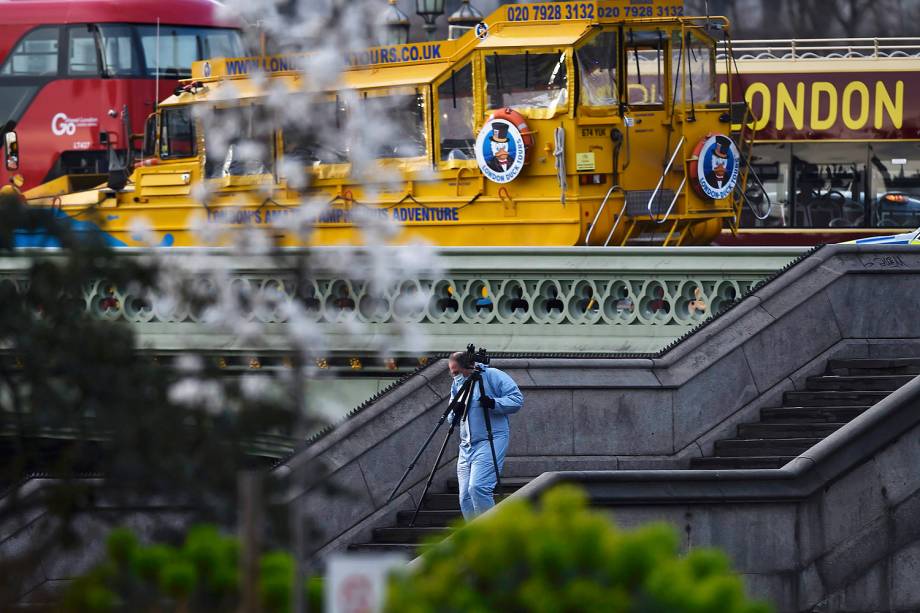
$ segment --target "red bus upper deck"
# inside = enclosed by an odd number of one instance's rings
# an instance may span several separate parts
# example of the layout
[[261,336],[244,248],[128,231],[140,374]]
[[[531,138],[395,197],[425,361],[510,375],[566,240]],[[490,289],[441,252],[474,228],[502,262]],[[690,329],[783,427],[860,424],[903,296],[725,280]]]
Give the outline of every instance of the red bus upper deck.
[[803,245],[838,242],[862,237],[897,234],[920,226],[920,38],[862,38],[854,39],[763,40],[733,41],[734,91],[741,92],[754,114],[747,128],[755,130],[751,163],[763,186],[749,185],[748,197],[766,207],[767,196],[774,207],[762,220],[745,206],[737,236],[725,230],[717,243],[728,245]]
[[141,134],[146,116],[154,110],[158,98],[170,95],[180,79],[189,76],[192,62],[208,57],[241,55],[243,47],[237,26],[222,17],[219,3],[213,0],[0,0],[0,125],[14,120],[19,142],[19,168],[14,171],[0,166],[0,184],[6,184],[14,173],[23,176],[25,189],[64,175],[87,175],[87,181],[95,181],[108,170],[111,159],[129,163],[132,156],[131,134]]

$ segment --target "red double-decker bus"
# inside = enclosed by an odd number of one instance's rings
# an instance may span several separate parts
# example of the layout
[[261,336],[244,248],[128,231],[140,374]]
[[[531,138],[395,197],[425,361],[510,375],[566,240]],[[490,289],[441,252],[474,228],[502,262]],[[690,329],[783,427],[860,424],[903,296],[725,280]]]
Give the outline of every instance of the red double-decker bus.
[[170,96],[180,79],[190,76],[191,62],[208,57],[235,57],[245,54],[238,29],[219,15],[220,4],[212,0],[0,0],[0,126],[15,127],[19,157],[0,166],[0,184],[6,184],[15,175],[20,174],[26,189],[61,176],[84,177],[83,183],[99,182],[114,164],[129,166],[139,142],[132,144],[132,136],[142,132],[146,117],[154,110],[158,98]]
[[754,115],[747,127],[754,131],[754,146],[749,158],[762,183],[748,185],[747,195],[755,206],[743,208],[738,233],[724,232],[717,242],[724,245],[808,245],[903,233],[920,225],[920,38],[873,38],[863,39],[767,40],[734,42],[734,91],[742,92]]

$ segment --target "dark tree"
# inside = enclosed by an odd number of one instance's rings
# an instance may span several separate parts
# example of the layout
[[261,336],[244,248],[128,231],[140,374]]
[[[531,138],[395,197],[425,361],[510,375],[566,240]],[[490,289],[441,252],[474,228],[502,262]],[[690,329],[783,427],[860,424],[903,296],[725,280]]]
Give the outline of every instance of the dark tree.
[[[155,261],[118,257],[96,233],[73,233],[68,219],[56,216],[49,210],[23,206],[16,196],[0,195],[0,256],[23,267],[19,278],[0,280],[0,490],[0,526],[5,527],[0,543],[0,610],[5,610],[36,584],[39,565],[53,555],[55,559],[83,546],[81,520],[89,514],[118,524],[126,514],[155,503],[181,512],[184,521],[209,520],[228,527],[235,521],[237,476],[242,470],[267,467],[271,461],[253,449],[258,436],[265,433],[283,437],[304,429],[290,391],[282,388],[256,399],[241,393],[241,382],[205,359],[193,378],[168,359],[158,360],[137,350],[133,330],[126,324],[105,320],[106,298],[90,313],[84,300],[86,286],[100,282],[119,287],[153,288],[159,270]],[[38,235],[60,247],[53,252],[23,252],[14,248],[17,237]],[[220,391],[208,400],[206,394],[179,402],[169,388],[183,379],[189,385]]]
[[687,0],[686,9],[690,15],[704,15],[707,4],[711,15],[725,15],[730,19],[732,36],[737,39],[756,39],[886,37],[913,36],[910,27],[920,13],[920,1],[916,0],[710,0]]

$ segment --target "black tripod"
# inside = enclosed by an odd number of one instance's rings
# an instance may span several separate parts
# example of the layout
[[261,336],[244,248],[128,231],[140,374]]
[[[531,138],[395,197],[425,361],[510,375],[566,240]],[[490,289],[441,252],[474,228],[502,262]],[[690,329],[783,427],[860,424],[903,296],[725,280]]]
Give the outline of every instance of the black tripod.
[[[480,391],[480,398],[485,397],[484,384],[482,378],[482,371],[475,369],[452,400],[394,488],[387,499],[387,503],[391,501],[418,461],[440,427],[453,411],[453,416],[446,436],[441,446],[411,520],[408,526],[413,527],[424,499],[432,483],[439,464],[449,441],[458,423],[467,418],[472,403],[474,387],[478,384]],[[501,489],[501,483],[491,424],[490,410],[483,407],[484,421],[493,461],[497,484],[497,489]]]

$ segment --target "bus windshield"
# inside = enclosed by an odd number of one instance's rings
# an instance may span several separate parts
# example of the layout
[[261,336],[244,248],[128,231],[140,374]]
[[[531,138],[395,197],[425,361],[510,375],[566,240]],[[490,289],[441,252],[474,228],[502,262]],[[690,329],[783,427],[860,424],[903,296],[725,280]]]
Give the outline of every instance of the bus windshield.
[[159,45],[157,45],[157,26],[153,25],[136,26],[139,36],[147,76],[156,76],[158,65],[160,77],[191,77],[191,65],[194,61],[216,57],[237,57],[245,55],[238,31],[230,29],[171,26],[159,26]]
[[228,28],[197,28],[193,27],[161,25],[159,33],[159,50],[157,43],[157,26],[140,26],[120,24],[101,24],[99,28],[102,50],[103,69],[105,76],[158,76],[171,78],[191,76],[192,62],[213,57],[237,57],[245,54],[239,32]]

